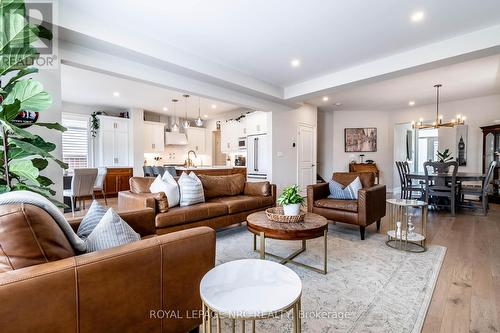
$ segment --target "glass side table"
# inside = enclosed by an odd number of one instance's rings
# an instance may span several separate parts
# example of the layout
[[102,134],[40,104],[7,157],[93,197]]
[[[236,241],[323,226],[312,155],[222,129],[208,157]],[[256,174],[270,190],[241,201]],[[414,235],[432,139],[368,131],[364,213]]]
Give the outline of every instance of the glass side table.
[[426,235],[427,221],[428,205],[425,201],[402,199],[387,199],[389,226],[387,233],[387,239],[386,244],[390,247],[401,250],[412,252],[424,252],[427,250],[426,245]]

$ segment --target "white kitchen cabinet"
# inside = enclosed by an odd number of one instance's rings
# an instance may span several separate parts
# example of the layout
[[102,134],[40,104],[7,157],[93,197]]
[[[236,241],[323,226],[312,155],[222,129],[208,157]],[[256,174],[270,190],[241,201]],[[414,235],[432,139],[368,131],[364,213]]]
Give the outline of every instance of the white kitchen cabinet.
[[238,151],[238,138],[242,136],[241,133],[242,132],[241,125],[239,122],[233,120],[225,122],[221,125],[221,151],[224,153],[232,153]]
[[206,128],[201,128],[191,127],[186,129],[186,133],[188,141],[188,146],[189,150],[193,150],[194,151],[198,154],[205,154],[206,152]]
[[130,166],[129,155],[129,126],[130,120],[125,118],[112,117],[108,116],[98,116],[100,125],[97,136],[96,159],[96,167],[109,167],[114,166],[119,167]]
[[257,111],[246,115],[246,136],[251,135],[255,135],[266,134],[267,132],[267,112]]
[[144,153],[160,153],[165,151],[164,127],[165,127],[163,123],[155,122],[150,122],[144,121]]

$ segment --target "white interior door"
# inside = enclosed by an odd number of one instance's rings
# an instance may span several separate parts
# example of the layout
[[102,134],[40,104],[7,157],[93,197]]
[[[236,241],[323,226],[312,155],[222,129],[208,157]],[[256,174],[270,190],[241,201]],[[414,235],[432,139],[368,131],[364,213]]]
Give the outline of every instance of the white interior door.
[[314,127],[306,125],[299,125],[298,128],[297,145],[298,155],[297,159],[298,163],[298,184],[303,192],[304,194],[307,186],[316,183],[316,158],[315,131]]

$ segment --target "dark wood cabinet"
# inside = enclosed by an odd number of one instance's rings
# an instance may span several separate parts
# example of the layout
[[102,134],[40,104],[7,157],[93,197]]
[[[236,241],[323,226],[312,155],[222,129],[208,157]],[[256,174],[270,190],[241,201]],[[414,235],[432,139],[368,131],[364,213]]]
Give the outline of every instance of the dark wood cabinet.
[[489,166],[492,161],[497,161],[497,165],[494,171],[493,182],[493,194],[490,198],[490,202],[500,203],[500,181],[499,177],[500,165],[500,124],[481,127],[483,134],[483,173],[486,173]]
[[130,179],[133,175],[133,168],[107,168],[107,172],[105,180],[104,189],[107,196],[115,196],[120,191],[125,191],[130,189],[129,182]]
[[380,171],[375,163],[350,163],[349,166],[349,172],[372,172],[374,175],[376,184],[379,184]]

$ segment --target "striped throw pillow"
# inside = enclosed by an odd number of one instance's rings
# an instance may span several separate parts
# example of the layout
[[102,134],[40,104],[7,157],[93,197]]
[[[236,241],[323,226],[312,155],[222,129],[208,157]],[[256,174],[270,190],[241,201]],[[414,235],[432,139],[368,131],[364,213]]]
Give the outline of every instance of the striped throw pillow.
[[108,210],[86,240],[87,248],[87,252],[92,252],[107,249],[140,240],[140,235],[133,230],[111,207]]
[[205,202],[203,187],[201,180],[200,180],[193,171],[189,175],[183,172],[178,181],[180,193],[180,206],[183,207],[195,204]]
[[336,199],[353,200],[358,199],[358,190],[363,188],[359,177],[356,177],[356,179],[348,185],[344,187],[343,185],[333,180],[329,180],[329,186],[330,194],[328,198]]
[[79,228],[78,226],[77,234],[80,238],[84,239],[88,237],[94,229],[105,214],[107,212],[107,208],[98,203],[95,199],[93,201],[88,211],[80,223]]

